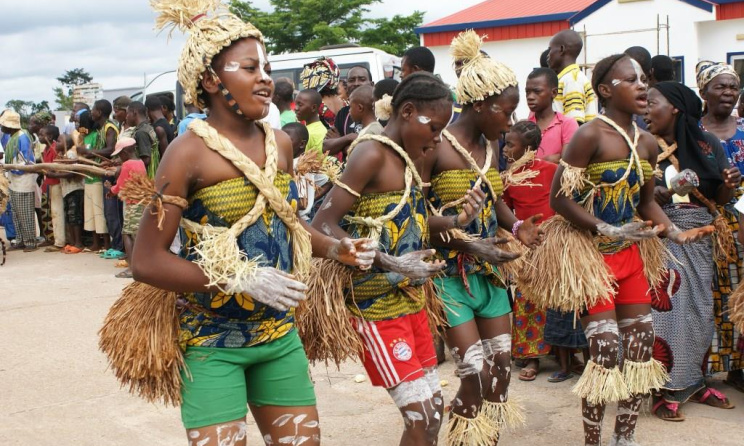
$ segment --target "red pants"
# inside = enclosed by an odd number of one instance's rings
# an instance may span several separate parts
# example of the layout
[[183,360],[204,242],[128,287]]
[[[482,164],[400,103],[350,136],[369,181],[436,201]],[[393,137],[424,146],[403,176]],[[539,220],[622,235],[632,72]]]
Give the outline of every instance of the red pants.
[[637,243],[614,254],[603,255],[604,261],[617,281],[615,297],[600,302],[596,305],[587,309],[588,314],[591,315],[614,310],[616,305],[651,304],[651,298],[650,287],[644,273],[644,266]]

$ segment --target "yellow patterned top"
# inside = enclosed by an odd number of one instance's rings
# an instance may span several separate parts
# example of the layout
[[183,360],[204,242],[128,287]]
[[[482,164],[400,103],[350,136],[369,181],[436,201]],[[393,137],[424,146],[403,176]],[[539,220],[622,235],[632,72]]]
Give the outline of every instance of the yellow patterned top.
[[[290,332],[294,326],[294,310],[280,311],[254,301],[249,294],[229,294],[219,293],[189,293],[185,296],[190,304],[181,315],[181,342],[187,345],[213,347],[246,347],[263,344],[279,338]],[[202,224],[209,224],[216,227],[229,227],[249,212],[254,205],[258,192],[255,186],[244,176],[220,182],[195,192],[189,199],[189,206],[183,213],[183,218]],[[262,216],[236,238],[239,246],[249,259],[258,259],[259,266],[270,266],[286,272],[291,272],[293,263],[291,235],[283,221],[267,206]],[[297,208],[298,192],[292,177],[284,172],[278,172],[273,183],[282,193],[293,208]],[[199,241],[199,234],[184,229],[180,232],[183,245],[180,256],[188,260],[196,260],[198,255],[192,249]]]
[[[437,209],[464,196],[475,184],[479,176],[477,172],[470,169],[460,169],[443,171],[432,178],[429,194],[429,200]],[[495,205],[499,198],[503,193],[503,184],[498,170],[492,167],[486,172],[486,176],[492,184],[496,197],[492,196],[487,186],[482,183],[481,188],[486,195],[486,200],[479,216],[462,230],[467,233],[483,239],[495,236],[498,226]],[[437,257],[444,260],[447,264],[444,274],[453,277],[460,276],[462,272],[467,274],[474,273],[483,273],[496,279],[498,278],[498,271],[494,266],[470,256],[460,256],[460,252],[456,250],[442,247],[437,247]],[[444,210],[443,215],[458,215],[462,210],[462,204],[458,206]]]
[[[399,274],[373,267],[367,271],[357,270],[353,276],[353,292],[347,300],[347,306],[353,315],[372,321],[391,319],[420,311],[425,305],[424,299],[414,300],[402,289],[408,288],[409,294],[417,289],[423,294],[422,286],[425,280],[413,280]],[[413,187],[406,204],[397,215],[385,224],[379,240],[379,249],[392,257],[427,248],[429,236],[426,205],[419,187]],[[390,212],[402,200],[404,191],[364,194],[356,201],[348,216],[378,218]],[[344,221],[341,226],[354,238],[362,238],[367,236],[369,231],[364,225],[354,224]]]

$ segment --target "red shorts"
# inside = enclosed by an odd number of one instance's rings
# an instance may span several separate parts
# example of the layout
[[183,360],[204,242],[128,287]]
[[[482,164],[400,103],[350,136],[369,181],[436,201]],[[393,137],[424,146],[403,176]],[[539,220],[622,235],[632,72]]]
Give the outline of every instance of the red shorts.
[[644,266],[637,243],[633,245],[614,254],[607,254],[603,255],[604,260],[615,278],[617,283],[616,289],[617,293],[614,297],[600,302],[586,311],[591,315],[614,310],[616,305],[651,304],[651,296],[650,287],[644,273]]
[[424,376],[424,368],[436,367],[437,363],[433,337],[430,331],[425,310],[419,312],[389,320],[377,321],[370,321],[356,317],[352,317],[352,324],[361,337],[364,348],[362,359],[363,363],[371,382],[375,386],[380,386],[387,389],[392,388],[403,382],[413,381]]

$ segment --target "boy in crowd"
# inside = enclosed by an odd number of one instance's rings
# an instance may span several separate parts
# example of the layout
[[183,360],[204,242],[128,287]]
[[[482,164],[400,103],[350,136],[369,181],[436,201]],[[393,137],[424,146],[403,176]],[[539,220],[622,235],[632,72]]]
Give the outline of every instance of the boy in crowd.
[[401,60],[401,79],[415,72],[422,71],[428,72],[433,74],[435,66],[435,57],[429,48],[418,46],[407,49],[404,53]]
[[549,44],[548,63],[550,68],[557,73],[559,80],[557,96],[554,101],[554,109],[566,116],[574,118],[580,125],[595,118],[599,110],[597,100],[588,78],[581,70],[576,61],[583,48],[583,43],[579,34],[572,30],[563,30],[552,37]]
[[[349,106],[345,106],[338,111],[335,118],[335,122],[333,127],[329,129],[327,138],[323,143],[323,150],[334,156],[340,153],[345,157],[345,153],[349,146],[357,137],[360,127],[358,123],[354,122],[349,113]],[[371,74],[367,68],[363,66],[355,66],[348,71],[347,84],[347,94],[349,98],[354,90],[363,85],[373,85],[371,78]]]
[[163,108],[160,96],[151,95],[146,98],[145,105],[149,121],[154,129],[156,134],[160,158],[162,158],[169,144],[174,138],[174,134],[173,129],[162,111]]
[[[67,254],[76,254],[82,252],[84,247],[82,241],[83,217],[84,184],[82,176],[72,173],[55,173],[49,172],[48,175],[61,179],[61,188],[63,197],[65,217],[65,224],[67,232],[66,238],[67,244],[62,250]],[[59,136],[57,143],[58,150],[64,153],[64,157],[71,159],[78,159],[77,151],[71,135],[63,134]]]
[[648,77],[648,87],[651,88],[657,83],[667,81],[675,81],[674,60],[665,55],[656,55],[651,60],[651,66]]
[[158,140],[154,128],[147,122],[147,109],[144,104],[138,101],[134,101],[127,107],[127,122],[134,130],[131,135],[137,141],[136,153],[138,158],[142,160],[146,167],[150,178],[154,178],[159,162]]
[[[105,186],[110,189],[112,195],[118,195],[120,191],[131,179],[133,175],[148,175],[144,162],[137,157],[136,153],[137,141],[132,138],[122,138],[117,143],[112,156],[118,156],[122,162],[117,178],[117,184],[113,185],[107,180]],[[132,278],[131,266],[132,264],[132,249],[134,245],[134,241],[144,209],[144,205],[136,202],[128,201],[124,203],[124,220],[122,229],[125,251],[127,256],[128,268],[115,276],[118,278]]]
[[350,97],[350,115],[354,121],[362,125],[362,129],[359,133],[359,137],[368,134],[379,135],[383,132],[383,128],[376,118],[375,113],[375,104],[374,91],[373,87],[365,85],[354,90]]
[[305,122],[306,127],[309,134],[306,151],[316,151],[321,155],[323,152],[323,142],[328,131],[320,120],[318,112],[322,99],[320,93],[313,89],[305,89],[298,94],[295,102],[297,119]]
[[525,88],[526,98],[530,113],[528,120],[537,124],[541,132],[541,138],[536,157],[556,164],[560,161],[562,151],[568,144],[572,136],[578,128],[577,122],[573,119],[553,110],[552,105],[558,91],[558,78],[554,71],[547,68],[538,68],[529,73]]
[[293,101],[294,89],[290,83],[282,81],[276,81],[273,98],[273,103],[276,105],[280,112],[280,120],[282,128],[289,123],[297,121],[297,117],[291,107]]
[[[57,252],[61,250],[66,246],[64,212],[64,204],[60,179],[47,174],[42,184],[42,193],[46,194],[49,204],[53,235],[52,237],[53,245],[46,248],[44,252]],[[39,131],[40,140],[45,146],[42,157],[44,163],[53,163],[58,157],[57,141],[60,135],[59,129],[53,125],[47,125]]]
[[175,112],[176,107],[174,102],[170,94],[162,94],[157,97],[160,99],[162,112],[165,118],[169,124],[171,129],[171,132],[175,135],[177,128],[179,122],[178,121]]
[[133,134],[133,130],[127,123],[126,119],[127,111],[127,107],[132,103],[131,99],[127,96],[121,96],[114,99],[113,104],[113,114],[114,120],[117,124],[119,128],[120,132],[120,137],[126,136],[131,137],[131,134],[127,135],[124,135],[125,131]]

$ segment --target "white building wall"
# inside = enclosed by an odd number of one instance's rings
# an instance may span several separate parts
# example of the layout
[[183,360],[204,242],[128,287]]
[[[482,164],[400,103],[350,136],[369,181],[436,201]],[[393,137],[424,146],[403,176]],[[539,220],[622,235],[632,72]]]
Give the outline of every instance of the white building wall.
[[[613,1],[574,25],[574,29],[579,32],[587,31],[587,41],[584,54],[580,56],[580,63],[594,64],[606,56],[621,52],[631,46],[644,46],[652,55],[663,54],[672,57],[684,57],[684,77],[686,85],[694,87],[694,67],[700,54],[697,22],[708,21],[715,21],[715,12],[709,12],[678,0],[642,0],[629,3],[620,3]],[[669,23],[669,49],[667,52],[667,29],[660,29],[657,34],[657,14],[662,24]],[[650,29],[650,31],[632,32],[632,30]],[[595,35],[607,33],[620,33],[608,35]]]
[[717,62],[728,62],[727,57],[728,53],[744,52],[744,40],[737,40],[737,35],[744,35],[744,18],[738,19],[725,20],[714,22],[697,23],[699,55],[698,59],[694,61],[693,65],[699,60],[711,60]]
[[[491,57],[507,65],[514,70],[520,85],[520,103],[517,109],[517,115],[520,119],[526,118],[529,112],[526,102],[524,91],[524,86],[527,76],[534,68],[539,67],[539,60],[541,53],[548,47],[549,37],[539,38],[523,39],[504,41],[485,42],[482,48]],[[454,87],[457,79],[452,66],[452,61],[449,51],[449,46],[436,46],[430,48],[436,59],[435,72],[440,75],[443,81]]]

